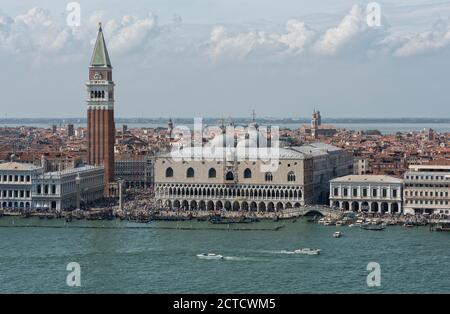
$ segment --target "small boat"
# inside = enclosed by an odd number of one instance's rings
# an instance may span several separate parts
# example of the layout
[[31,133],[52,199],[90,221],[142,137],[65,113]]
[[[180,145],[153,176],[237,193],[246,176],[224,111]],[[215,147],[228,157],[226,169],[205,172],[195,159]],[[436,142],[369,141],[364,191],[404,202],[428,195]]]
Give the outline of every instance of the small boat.
[[197,257],[201,259],[216,260],[221,260],[225,258],[221,255],[212,253],[203,253],[201,254],[197,254]]
[[336,232],[334,232],[333,236],[334,238],[338,238],[342,236],[342,233],[338,231]]
[[360,227],[365,230],[377,231],[381,231],[385,229],[385,225],[375,225],[369,224],[365,224]]
[[320,249],[319,249],[302,248],[294,251],[294,253],[298,254],[313,255],[319,255],[321,251]]
[[413,227],[416,225],[412,222],[410,221],[406,221],[408,222],[405,222],[403,226],[409,228]]

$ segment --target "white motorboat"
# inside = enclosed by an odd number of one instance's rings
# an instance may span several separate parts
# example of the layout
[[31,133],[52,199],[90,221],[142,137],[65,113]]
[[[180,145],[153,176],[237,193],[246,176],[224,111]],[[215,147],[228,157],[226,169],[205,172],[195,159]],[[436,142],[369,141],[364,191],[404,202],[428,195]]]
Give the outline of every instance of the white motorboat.
[[319,249],[302,248],[294,251],[294,253],[298,254],[313,255],[319,255],[321,250]]
[[225,258],[221,255],[212,253],[203,253],[201,254],[197,254],[197,257],[201,259],[216,260],[221,260]]
[[334,238],[338,238],[342,236],[342,233],[338,231],[334,233],[333,236]]

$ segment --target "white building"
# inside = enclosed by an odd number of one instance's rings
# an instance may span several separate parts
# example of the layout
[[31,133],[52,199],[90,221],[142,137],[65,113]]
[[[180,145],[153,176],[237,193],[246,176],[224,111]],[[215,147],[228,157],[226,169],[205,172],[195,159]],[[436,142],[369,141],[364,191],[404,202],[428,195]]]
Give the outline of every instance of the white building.
[[89,166],[84,167],[69,169],[63,171],[46,173],[37,178],[33,183],[32,199],[33,201],[33,208],[38,209],[63,210],[72,209],[76,209],[81,202],[86,203],[103,198],[104,182],[104,171],[103,167]]
[[29,209],[32,205],[32,189],[33,183],[43,172],[43,168],[31,164],[12,162],[8,162],[0,164],[0,200],[1,208],[8,209]]
[[337,178],[330,181],[330,207],[347,210],[383,213],[402,213],[402,188],[403,180],[394,177],[381,175],[349,175],[343,177]]
[[410,165],[409,170],[404,175],[405,188],[404,189],[404,201],[405,213],[413,214],[418,213],[450,214],[450,162],[444,161],[440,164]]

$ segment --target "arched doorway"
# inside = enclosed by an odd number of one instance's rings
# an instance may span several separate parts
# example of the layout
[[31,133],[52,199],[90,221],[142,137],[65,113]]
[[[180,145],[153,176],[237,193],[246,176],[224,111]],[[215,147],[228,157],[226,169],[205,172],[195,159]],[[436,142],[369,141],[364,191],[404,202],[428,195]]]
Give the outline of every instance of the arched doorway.
[[280,202],[278,202],[276,206],[277,211],[283,210],[284,207],[282,203]]
[[240,210],[240,206],[239,202],[235,201],[233,204],[233,211],[238,211]]
[[257,206],[256,202],[251,202],[250,207],[250,211],[257,211]]
[[384,213],[388,212],[389,208],[389,207],[388,203],[384,202],[381,204],[381,211]]
[[242,210],[247,211],[249,210],[249,206],[247,202],[243,201],[245,202],[242,202]]
[[187,200],[184,200],[181,205],[182,209],[187,210],[189,210],[189,204]]
[[378,202],[373,202],[371,205],[371,212],[377,212],[379,211],[379,207]]
[[218,210],[222,210],[223,209],[223,205],[221,201],[217,201],[216,205],[216,209]]
[[347,211],[349,211],[350,207],[349,202],[345,201],[342,203],[342,208]]
[[275,208],[274,209],[274,204],[273,202],[269,202],[267,206],[267,211],[272,212],[274,212]]
[[369,210],[369,206],[368,202],[363,202],[361,205],[361,211],[368,212]]
[[393,203],[391,204],[392,212],[393,213],[399,213],[400,209],[399,211],[399,207],[398,203]]
[[264,202],[260,202],[258,206],[259,211],[265,212],[266,210],[266,206]]
[[352,211],[357,212],[355,211],[359,211],[359,203],[357,202],[352,202],[351,207]]
[[208,211],[213,211],[214,209],[214,202],[212,201],[208,201],[207,206]]

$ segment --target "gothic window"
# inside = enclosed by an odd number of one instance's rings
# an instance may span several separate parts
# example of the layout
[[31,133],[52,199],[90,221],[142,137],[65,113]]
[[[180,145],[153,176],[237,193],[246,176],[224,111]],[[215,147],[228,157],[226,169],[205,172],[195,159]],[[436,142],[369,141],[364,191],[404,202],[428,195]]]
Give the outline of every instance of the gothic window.
[[271,172],[266,172],[265,175],[265,181],[273,181],[273,176]]
[[248,167],[246,170],[245,168],[244,174],[244,178],[247,179],[252,177],[252,173],[250,169]]
[[288,182],[292,182],[296,181],[296,176],[294,172],[292,171],[290,171],[287,176],[287,178]]
[[166,169],[166,177],[173,177],[174,172],[172,168],[170,167]]
[[186,174],[187,178],[193,178],[194,176],[194,169],[192,168],[188,168]]
[[226,174],[226,179],[227,181],[231,181],[234,180],[234,175],[231,171]]
[[214,168],[210,168],[208,173],[208,177],[211,178],[216,178],[216,170]]

